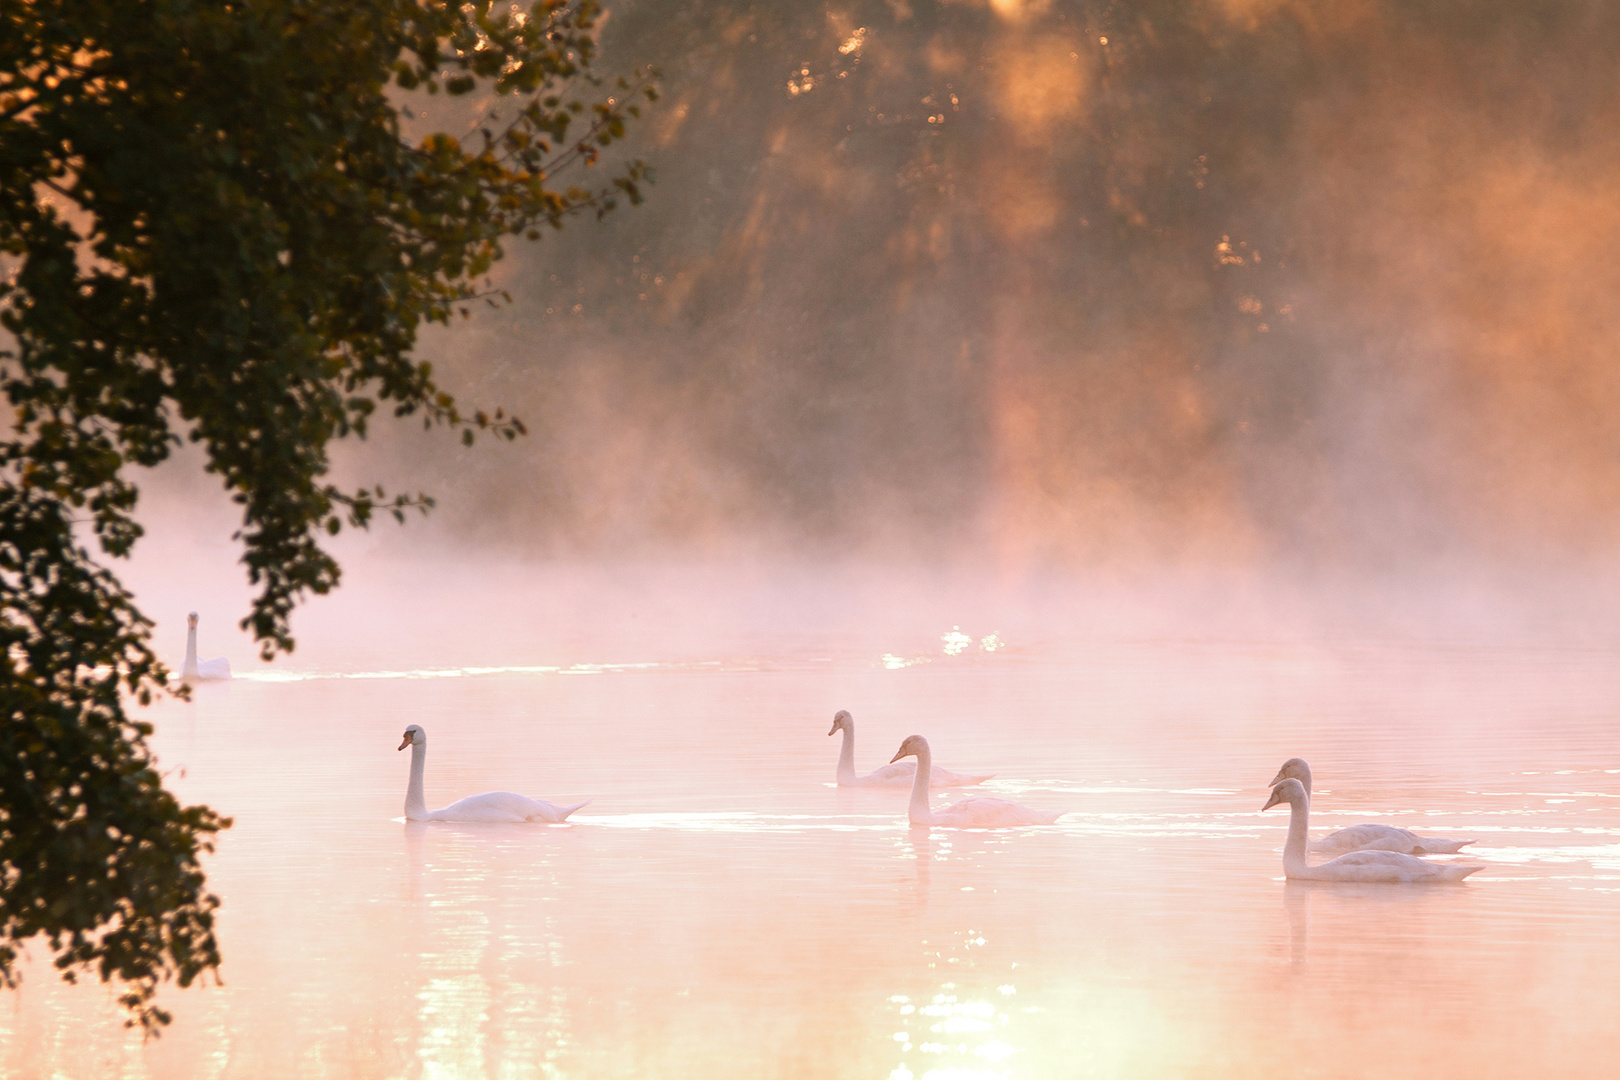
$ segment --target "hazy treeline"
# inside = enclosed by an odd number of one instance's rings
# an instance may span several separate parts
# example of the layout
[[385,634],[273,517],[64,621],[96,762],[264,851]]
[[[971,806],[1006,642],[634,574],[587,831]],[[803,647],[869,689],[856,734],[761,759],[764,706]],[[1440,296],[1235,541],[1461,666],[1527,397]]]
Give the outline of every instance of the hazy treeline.
[[428,340],[427,353],[468,400],[515,409],[534,433],[514,446],[459,452],[409,431],[386,434],[349,464],[435,491],[450,525],[488,542],[546,554],[783,547],[808,553],[862,550],[1044,562],[1154,560],[1240,563],[1277,556],[1378,565],[1408,554],[1566,557],[1601,552],[1620,538],[1619,203],[1612,190],[1620,155],[1620,9],[1599,2],[1295,3],[1286,0],[804,4],[793,0],[642,2],[615,5],[605,35],[607,69],[659,64],[667,92],[633,149],[659,173],[648,205],[511,253],[498,275],[516,302]]

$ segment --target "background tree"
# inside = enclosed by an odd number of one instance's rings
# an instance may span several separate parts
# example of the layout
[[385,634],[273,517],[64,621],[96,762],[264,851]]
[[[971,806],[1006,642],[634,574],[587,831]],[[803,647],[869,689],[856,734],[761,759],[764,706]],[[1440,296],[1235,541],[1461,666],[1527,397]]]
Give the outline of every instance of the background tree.
[[1595,0],[1474,0],[1438,6],[1382,0],[1325,6],[1305,0],[838,0],[693,0],[616,7],[603,54],[652,60],[665,74],[656,132],[662,156],[656,205],[512,254],[533,272],[510,278],[516,302],[439,353],[436,373],[520,411],[535,431],[507,454],[444,454],[422,439],[388,436],[386,465],[432,485],[457,507],[441,524],[462,542],[566,558],[717,556],[792,549],[797,556],[1108,568],[1289,563],[1384,573],[1417,556],[1438,561],[1607,559],[1620,540],[1619,380],[1613,378],[1620,208],[1602,179],[1620,172],[1620,6]]
[[[645,166],[631,161],[598,186],[558,186],[555,177],[572,166],[593,165],[655,91],[650,69],[605,85],[591,74],[600,9],[592,0],[549,0],[527,5],[431,0],[241,0],[225,5],[171,0],[0,0],[0,326],[0,381],[14,414],[0,449],[0,979],[15,984],[20,943],[43,934],[65,979],[86,968],[127,985],[123,1000],[149,1031],[169,1021],[152,996],[165,978],[186,985],[221,962],[200,856],[229,821],[205,806],[182,806],[163,786],[144,738],[152,731],[124,709],[171,684],[149,645],[151,624],[85,543],[91,534],[102,556],[125,557],[141,534],[129,465],[156,466],[184,437],[197,443],[242,510],[243,559],[257,594],[245,623],[267,658],[293,647],[288,615],[301,596],[330,591],[340,572],[319,541],[384,509],[399,517],[431,500],[336,488],[325,480],[330,439],[364,435],[375,410],[509,439],[524,431],[516,417],[461,411],[412,352],[422,322],[443,322],[494,294],[485,277],[507,240],[639,197]],[[400,120],[432,95],[462,98],[470,133],[405,139]]]

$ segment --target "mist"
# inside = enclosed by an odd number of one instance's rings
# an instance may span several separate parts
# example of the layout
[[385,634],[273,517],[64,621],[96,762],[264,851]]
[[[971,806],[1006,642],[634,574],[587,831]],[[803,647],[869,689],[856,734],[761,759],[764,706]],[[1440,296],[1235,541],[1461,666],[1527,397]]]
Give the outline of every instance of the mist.
[[454,449],[405,425],[349,450],[343,469],[436,493],[446,527],[467,543],[538,557],[782,554],[1083,568],[1303,566],[1379,570],[1457,561],[1491,566],[1606,561],[1617,532],[1614,252],[1618,16],[1601,4],[1459,4],[1438,12],[1390,4],[1136,4],[854,4],[619,4],[605,27],[604,71],[652,61],[663,69],[665,94],[631,150],[658,171],[648,203],[511,250],[496,277],[515,302],[425,338],[422,353],[463,400],[517,412],[534,433],[511,447]]

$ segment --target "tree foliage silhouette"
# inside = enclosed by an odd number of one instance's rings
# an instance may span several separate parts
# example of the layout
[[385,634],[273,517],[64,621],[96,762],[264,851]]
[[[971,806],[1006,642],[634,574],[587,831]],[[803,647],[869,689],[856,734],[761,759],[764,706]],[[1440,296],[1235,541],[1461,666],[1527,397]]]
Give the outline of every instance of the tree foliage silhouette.
[[[648,169],[632,160],[595,185],[560,185],[558,175],[594,163],[657,93],[651,68],[608,82],[592,74],[601,9],[593,0],[506,4],[436,0],[30,0],[0,0],[0,342],[0,384],[13,412],[0,449],[0,980],[15,985],[21,942],[43,935],[66,979],[87,968],[123,984],[132,1022],[156,1032],[170,1017],[152,1001],[162,980],[188,985],[221,961],[200,857],[230,822],[205,806],[184,806],[165,789],[145,740],[152,730],[125,710],[173,684],[149,645],[151,624],[98,559],[126,556],[141,535],[129,465],[156,466],[188,438],[241,507],[243,560],[257,593],[244,623],[267,658],[294,647],[288,616],[300,597],[329,592],[340,574],[321,537],[432,505],[428,497],[342,490],[326,481],[330,440],[364,435],[376,411],[510,440],[524,430],[515,416],[460,409],[413,353],[418,329],[499,297],[486,277],[507,241],[639,199]],[[468,136],[404,137],[411,105],[458,97],[477,118]]]

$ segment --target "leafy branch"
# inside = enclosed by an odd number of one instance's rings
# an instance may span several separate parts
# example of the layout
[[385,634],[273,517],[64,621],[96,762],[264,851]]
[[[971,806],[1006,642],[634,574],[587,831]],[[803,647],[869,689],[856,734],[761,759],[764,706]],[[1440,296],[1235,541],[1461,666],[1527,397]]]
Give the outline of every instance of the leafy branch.
[[[471,301],[507,299],[487,278],[508,237],[535,238],[578,213],[639,202],[651,171],[637,159],[596,185],[558,186],[557,176],[595,165],[656,96],[656,73],[642,68],[591,104],[572,95],[605,85],[593,71],[601,7],[593,0],[540,0],[520,9],[502,0],[251,0],[219,6],[179,0],[37,0],[5,6],[0,46],[0,312],[0,381],[11,423],[0,434],[0,896],[0,983],[14,986],[19,943],[44,934],[65,978],[87,969],[123,984],[132,1022],[153,1033],[170,1019],[152,997],[163,980],[188,985],[220,964],[201,858],[229,820],[168,794],[124,696],[144,704],[170,680],[150,648],[151,623],[80,541],[75,520],[89,520],[102,556],[125,557],[141,537],[132,467],[161,464],[184,439],[194,443],[241,511],[242,562],[256,593],[244,622],[266,659],[295,647],[289,620],[297,603],[336,587],[341,569],[321,544],[342,529],[431,510],[431,496],[338,488],[327,480],[332,439],[365,436],[378,410],[458,432],[463,443],[524,435],[524,423],[502,411],[460,407],[413,352],[423,322],[447,322]],[[442,133],[410,146],[401,137],[397,93],[466,95],[481,87],[513,107],[512,119],[470,149]]]

